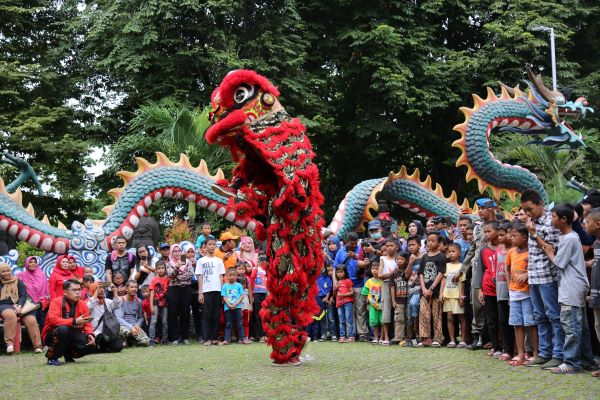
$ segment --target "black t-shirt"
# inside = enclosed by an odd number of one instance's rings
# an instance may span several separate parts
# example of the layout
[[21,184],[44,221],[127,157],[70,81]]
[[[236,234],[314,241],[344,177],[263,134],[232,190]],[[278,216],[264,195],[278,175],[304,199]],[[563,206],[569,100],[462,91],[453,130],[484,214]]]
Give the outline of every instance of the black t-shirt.
[[[423,276],[425,287],[428,290],[435,280],[438,273],[444,274],[446,269],[446,255],[441,252],[434,256],[430,256],[426,254],[422,256],[419,272],[419,274]],[[439,297],[440,285],[439,282],[433,291],[432,299]]]
[[589,304],[590,308],[600,308],[600,243],[597,239],[593,244],[594,258],[595,263],[592,268],[591,274],[590,285],[590,297]]
[[408,281],[405,276],[406,267],[401,270],[396,269],[390,278],[394,285],[395,291],[395,299],[396,303],[402,304],[406,304],[408,295],[409,287]]
[[122,272],[125,278],[125,281],[129,280],[130,274],[132,269],[135,268],[135,257],[126,253],[124,256],[113,258],[111,253],[109,253],[106,259],[105,266],[105,271],[111,271],[113,277],[118,271]]

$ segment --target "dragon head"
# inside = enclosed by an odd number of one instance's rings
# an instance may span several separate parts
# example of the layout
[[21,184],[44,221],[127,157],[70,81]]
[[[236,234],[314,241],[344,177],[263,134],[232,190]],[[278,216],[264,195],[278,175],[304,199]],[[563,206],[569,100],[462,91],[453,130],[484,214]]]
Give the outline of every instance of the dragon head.
[[[529,79],[525,81],[531,91],[529,97],[521,96],[522,100],[528,105],[532,112],[529,118],[535,123],[533,129],[526,129],[508,126],[500,130],[528,134],[546,134],[543,139],[530,142],[529,143],[555,147],[556,150],[574,150],[585,146],[582,136],[576,133],[566,120],[567,116],[585,117],[588,112],[593,112],[586,99],[581,97],[574,101],[566,101],[565,97],[561,92],[548,89],[544,84],[540,75],[535,76],[529,67],[527,71]],[[501,84],[505,89],[507,85]]]
[[212,125],[207,131],[205,137],[208,143],[213,144],[217,142],[231,148],[235,159],[239,150],[239,140],[247,130],[245,128],[271,113],[283,109],[278,100],[279,92],[266,78],[251,70],[237,70],[229,73],[215,90],[212,95],[212,109],[208,117]]

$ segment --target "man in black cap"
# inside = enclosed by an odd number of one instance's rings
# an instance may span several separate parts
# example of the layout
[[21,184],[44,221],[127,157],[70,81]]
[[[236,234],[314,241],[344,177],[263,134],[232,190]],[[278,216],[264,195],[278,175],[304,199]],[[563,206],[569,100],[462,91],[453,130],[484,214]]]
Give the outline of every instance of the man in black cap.
[[583,199],[581,200],[581,204],[583,208],[583,217],[585,218],[589,213],[591,209],[595,208],[600,207],[600,192],[596,189],[592,189],[587,192]]

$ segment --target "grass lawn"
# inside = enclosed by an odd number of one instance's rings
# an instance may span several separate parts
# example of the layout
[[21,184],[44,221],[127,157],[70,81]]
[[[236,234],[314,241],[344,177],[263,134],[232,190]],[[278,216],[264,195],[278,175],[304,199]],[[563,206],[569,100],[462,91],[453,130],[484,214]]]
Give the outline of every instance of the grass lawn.
[[108,399],[117,398],[140,399],[223,398],[261,399],[265,398],[320,399],[416,398],[507,399],[541,398],[554,399],[600,399],[600,379],[593,378],[587,373],[574,375],[558,376],[542,370],[523,367],[516,368],[486,356],[484,351],[474,352],[456,349],[415,349],[394,347],[386,348],[363,343],[348,344],[326,343],[312,343],[307,352],[316,359],[298,367],[278,368],[271,366],[268,358],[269,348],[260,344],[204,347],[194,343],[190,346],[145,348],[129,348],[118,354],[91,355],[71,364],[58,367],[46,367],[44,356],[31,353],[0,357],[1,384],[0,399]]

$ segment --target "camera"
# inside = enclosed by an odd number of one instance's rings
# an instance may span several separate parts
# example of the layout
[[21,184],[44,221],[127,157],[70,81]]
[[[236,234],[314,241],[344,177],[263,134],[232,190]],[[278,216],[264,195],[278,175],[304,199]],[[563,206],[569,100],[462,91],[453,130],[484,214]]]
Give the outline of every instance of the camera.
[[370,242],[366,241],[362,243],[362,246],[365,247],[371,247],[371,246]]
[[106,281],[107,282],[99,282],[99,287],[104,288],[106,288],[110,286],[110,282]]

